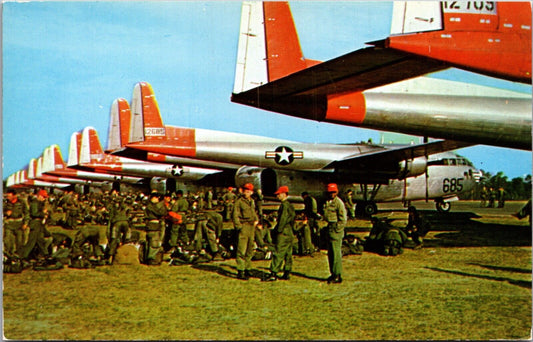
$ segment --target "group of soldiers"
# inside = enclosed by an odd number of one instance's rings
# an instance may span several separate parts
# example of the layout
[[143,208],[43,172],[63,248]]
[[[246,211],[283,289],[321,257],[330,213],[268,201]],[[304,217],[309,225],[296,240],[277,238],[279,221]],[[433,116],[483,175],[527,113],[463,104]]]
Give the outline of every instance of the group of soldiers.
[[480,195],[481,199],[480,206],[484,208],[494,208],[496,201],[498,202],[497,207],[500,208],[504,208],[505,202],[505,197],[506,193],[503,187],[496,189],[492,187],[486,188],[488,187],[484,186],[481,191]]
[[[271,259],[270,273],[264,277],[264,281],[289,280],[292,269],[292,254],[311,255],[323,249],[327,249],[330,274],[328,283],[342,283],[342,256],[348,254],[362,254],[363,248],[380,252],[386,255],[396,255],[410,236],[417,245],[421,245],[421,231],[428,231],[420,224],[421,216],[409,209],[409,224],[405,231],[395,233],[391,225],[387,230],[381,220],[373,220],[374,227],[366,241],[344,233],[350,206],[345,204],[338,195],[337,185],[332,183],[325,190],[327,198],[320,215],[316,199],[305,192],[301,194],[304,201],[304,211],[297,215],[293,205],[288,201],[289,187],[283,186],[275,193],[280,203],[278,212],[268,215],[263,212],[263,197],[261,191],[254,190],[252,183],[237,189],[229,188],[215,197],[213,190],[186,195],[180,190],[163,194],[155,192],[148,194],[120,193],[116,191],[83,195],[68,191],[58,194],[48,194],[44,189],[32,194],[7,191],[4,202],[4,271],[12,265],[22,268],[33,266],[34,269],[55,269],[64,266],[84,268],[112,264],[121,248],[132,244],[137,246],[139,262],[149,265],[160,265],[165,255],[169,256],[171,265],[222,260],[235,257],[238,272],[237,278],[245,280],[251,278],[251,260]],[[72,230],[74,234],[52,233],[46,227],[50,225],[59,225]],[[399,236],[400,245],[386,248],[393,236]],[[224,229],[224,221],[227,226],[233,224],[234,229]]]

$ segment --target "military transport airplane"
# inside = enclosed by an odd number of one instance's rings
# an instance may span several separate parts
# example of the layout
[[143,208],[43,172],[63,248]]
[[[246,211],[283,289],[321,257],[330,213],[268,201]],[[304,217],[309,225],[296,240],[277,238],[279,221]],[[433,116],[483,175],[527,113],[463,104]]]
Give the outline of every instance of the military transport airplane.
[[112,155],[104,153],[97,133],[95,129],[91,127],[85,127],[82,133],[82,142],[79,161],[77,165],[71,167],[98,172],[106,172],[119,175],[150,177],[177,178],[188,181],[195,181],[200,180],[211,174],[220,172],[220,170],[193,167],[171,166],[167,164],[156,163],[139,160]]
[[[440,152],[473,145],[469,143],[442,140],[416,145],[331,144],[303,143],[245,134],[164,125],[157,107],[151,107],[152,100],[141,103],[142,112],[133,112],[129,143],[117,154],[131,155],[137,158],[147,158],[149,152],[192,159],[202,166],[214,162],[232,165],[235,172],[235,183],[239,186],[250,181],[267,196],[272,196],[280,185],[288,185],[293,195],[306,191],[317,196],[322,195],[326,183],[337,182],[342,190],[357,188],[355,199],[368,215],[377,211],[376,202],[401,201],[430,198],[436,200],[438,210],[449,210],[449,200],[456,197],[458,193],[472,189],[479,173],[472,164],[465,159],[454,154]],[[145,99],[155,99],[151,85],[139,82],[135,89],[133,102]]]
[[434,1],[394,1],[391,34],[386,40],[367,43],[374,46],[355,51],[323,63],[304,58],[288,3],[273,1],[269,2],[243,2],[234,89],[231,99],[234,102],[302,118],[367,128],[527,150],[531,150],[531,95],[475,85],[419,76],[451,67],[455,67],[507,80],[531,84],[531,2],[457,1],[438,2]]
[[[119,182],[131,184],[142,184],[144,179],[140,177],[131,177],[99,172],[91,172],[73,169],[67,166],[62,157],[60,149],[58,145],[52,145],[47,148],[43,154],[43,173],[47,175],[80,179],[90,181],[111,182],[109,183]],[[81,133],[76,132],[71,135],[71,141],[69,151],[69,162],[73,164],[72,157],[77,155],[77,152],[72,150],[76,148],[76,140],[79,135],[81,139]]]
[[28,168],[28,178],[33,179],[55,183],[65,183],[73,185],[88,185],[101,188],[107,185],[103,182],[95,181],[90,181],[86,179],[73,178],[69,177],[61,177],[43,174],[42,170],[43,168],[44,154],[36,159],[31,159]]
[[7,188],[41,188],[45,187],[54,188],[58,188],[62,189],[71,186],[71,184],[63,183],[59,183],[43,181],[35,179],[28,179],[27,174],[28,171],[26,169],[20,170],[10,175],[7,180],[6,185]]

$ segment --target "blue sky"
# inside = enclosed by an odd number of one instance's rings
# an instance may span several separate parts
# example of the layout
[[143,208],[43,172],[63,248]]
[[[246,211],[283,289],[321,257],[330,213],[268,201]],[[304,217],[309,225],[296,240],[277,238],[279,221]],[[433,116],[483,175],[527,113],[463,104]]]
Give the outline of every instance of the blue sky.
[[[134,84],[141,81],[149,82],[153,86],[165,124],[246,133],[307,142],[351,143],[371,139],[379,142],[379,131],[302,120],[231,103],[241,6],[241,2],[127,2],[69,2],[31,2],[3,4],[3,106],[2,110],[3,122],[3,178],[25,167],[30,159],[40,156],[46,146],[58,143],[66,159],[71,134],[88,126],[96,127],[103,145],[107,145],[107,135],[110,105],[115,98],[124,97],[130,102]],[[313,59],[327,60],[363,47],[365,42],[381,39],[389,34],[392,4],[388,2],[298,2],[290,3],[305,57]],[[531,152],[484,146],[477,146],[457,151],[480,168],[493,173],[503,171],[510,179],[531,173]],[[433,74],[442,78],[472,82],[530,93],[532,87],[454,70]]]

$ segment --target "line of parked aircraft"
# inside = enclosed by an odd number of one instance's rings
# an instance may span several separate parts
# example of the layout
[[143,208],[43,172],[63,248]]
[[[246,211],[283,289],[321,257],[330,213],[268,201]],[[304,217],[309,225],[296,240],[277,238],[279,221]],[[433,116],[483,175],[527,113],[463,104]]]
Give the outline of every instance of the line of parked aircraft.
[[[282,185],[290,186],[292,198],[298,198],[302,191],[321,197],[327,183],[337,182],[341,192],[352,188],[359,209],[367,214],[375,213],[379,202],[433,199],[439,211],[447,211],[460,193],[472,190],[482,175],[467,159],[449,151],[479,143],[531,150],[531,96],[468,84],[417,77],[452,65],[520,82],[531,83],[531,5],[522,3],[466,2],[422,3],[419,8],[412,2],[394,4],[393,35],[371,47],[322,63],[305,59],[302,55],[288,3],[281,2],[244,2],[242,9],[238,57],[232,101],[301,117],[454,140],[435,140],[411,145],[362,143],[354,144],[326,144],[306,143],[238,133],[164,125],[152,87],[144,81],[135,85],[131,102],[121,98],[112,102],[107,149],[103,149],[95,128],[87,127],[71,136],[68,159],[66,164],[57,145],[47,146],[41,157],[31,160],[27,168],[8,177],[7,187],[41,186],[62,188],[78,184],[102,187],[111,184],[173,191],[177,189],[192,190],[202,186],[225,187],[251,183],[268,198]],[[477,53],[484,50],[490,58],[464,59],[470,53]],[[463,45],[465,30],[470,32],[470,45]],[[525,42],[520,47],[510,44],[518,39]],[[493,63],[501,54],[507,56],[499,63]],[[419,46],[424,42],[432,46],[425,50]],[[493,45],[483,41],[491,38]]]

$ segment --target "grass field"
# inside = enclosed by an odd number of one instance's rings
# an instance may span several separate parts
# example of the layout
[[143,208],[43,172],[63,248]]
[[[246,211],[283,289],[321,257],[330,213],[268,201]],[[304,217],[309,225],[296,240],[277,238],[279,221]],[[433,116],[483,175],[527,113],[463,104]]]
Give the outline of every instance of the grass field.
[[[260,282],[260,276],[268,270],[270,261],[254,261],[255,277],[246,282],[236,279],[235,260],[194,265],[170,266],[166,263],[161,266],[106,266],[85,270],[67,268],[56,271],[24,271],[20,274],[4,274],[3,284],[4,336],[9,339],[57,339],[156,340],[210,339],[214,340],[271,339],[339,339],[364,340],[419,339],[425,340],[462,339],[529,339],[531,335],[531,230],[526,220],[519,221],[505,213],[480,212],[477,208],[445,215],[428,212],[434,228],[425,239],[425,248],[418,250],[407,250],[398,257],[385,257],[368,252],[343,258],[344,283],[328,285],[324,280],[329,276],[326,253],[317,254],[313,257],[294,257],[294,274],[290,281]],[[361,236],[367,236],[370,225],[367,220],[350,221],[350,230]],[[405,212],[385,212],[379,214],[397,219],[394,225],[405,225]]]

